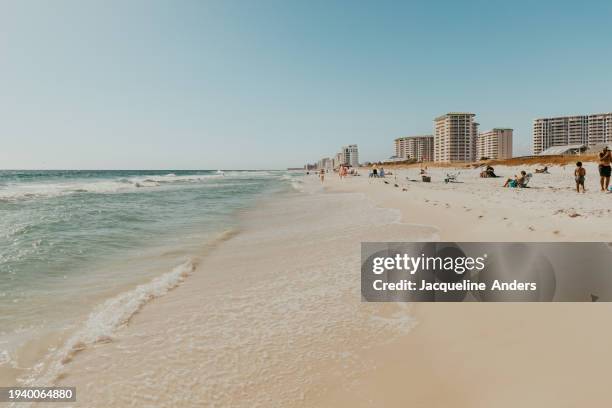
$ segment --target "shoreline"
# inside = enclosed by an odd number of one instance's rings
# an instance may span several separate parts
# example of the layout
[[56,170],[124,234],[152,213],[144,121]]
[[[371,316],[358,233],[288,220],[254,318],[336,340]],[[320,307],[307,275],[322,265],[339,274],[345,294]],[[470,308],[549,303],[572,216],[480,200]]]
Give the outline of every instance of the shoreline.
[[[67,206],[74,202],[87,201],[90,213],[124,217],[127,225],[132,220],[137,232],[124,235],[116,242],[106,236],[112,234],[107,224],[102,233],[87,237],[83,242],[99,240],[103,242],[103,250],[97,251],[97,247],[84,245],[78,256],[79,260],[59,271],[49,270],[48,280],[40,284],[42,288],[32,294],[17,286],[0,289],[0,295],[8,306],[7,321],[0,344],[0,384],[4,386],[25,385],[43,376],[48,366],[71,358],[74,348],[79,352],[95,343],[111,338],[116,329],[122,326],[146,303],[167,287],[172,287],[177,279],[184,275],[181,269],[186,261],[195,261],[192,255],[206,253],[235,234],[235,218],[242,210],[256,205],[257,195],[247,192],[237,200],[228,199],[223,206],[219,204],[230,187],[239,185],[250,191],[255,182],[266,187],[260,193],[266,194],[291,189],[287,177],[281,174],[262,174],[255,172],[233,174],[223,178],[205,171],[200,174],[162,174],[146,178],[164,180],[159,185],[138,189],[127,195],[120,194],[109,196],[97,189],[100,183],[123,186],[127,179],[116,179],[121,172],[104,172],[91,180],[79,178],[63,182],[61,186],[77,184],[87,186],[88,191],[75,191],[61,197],[32,197],[27,199],[27,204],[36,208],[51,207],[54,202],[69,200]],[[161,214],[156,220],[155,208],[140,206],[131,217],[112,210],[122,205],[129,216],[134,200],[170,200],[163,208],[167,212],[180,208],[181,202],[191,202],[194,195],[198,198],[212,196],[203,208],[184,213]],[[161,219],[169,228],[153,237],[143,238],[148,233],[142,223],[152,224]],[[33,250],[61,244],[61,239],[43,236],[32,246]],[[133,182],[141,180],[148,171],[137,171],[127,177]],[[38,190],[54,193],[60,184],[54,182],[48,191],[43,189],[47,184],[36,185]],[[34,270],[45,280],[47,267],[41,267]],[[61,259],[59,249],[52,259]],[[83,226],[83,235],[90,231]],[[30,276],[26,273],[14,276]],[[276,178],[278,183],[270,183]]]
[[[367,369],[367,364],[357,358],[361,350],[377,345],[376,336],[384,332],[389,339],[410,331],[415,322],[409,314],[403,312],[405,305],[381,305],[373,310],[356,310],[354,306],[360,304],[359,279],[353,272],[359,268],[358,242],[367,238],[380,240],[390,236],[400,239],[409,234],[415,239],[431,239],[433,231],[429,228],[406,226],[398,223],[398,211],[377,209],[360,193],[321,194],[319,186],[304,183],[304,192],[273,195],[251,211],[241,214],[241,232],[201,259],[197,267],[183,283],[167,294],[149,303],[106,343],[98,343],[78,353],[64,366],[57,383],[88,390],[88,395],[79,403],[85,406],[105,406],[136,401],[136,405],[144,405],[154,397],[160,406],[175,406],[179,404],[233,406],[305,406],[310,399],[331,391],[322,379],[332,363],[343,367],[342,372],[349,377]],[[177,392],[186,388],[191,393]]]
[[[606,369],[612,359],[601,352],[612,339],[612,331],[603,324],[612,306],[605,305],[453,304],[372,304],[359,301],[359,241],[466,240],[499,236],[500,221],[510,221],[504,240],[567,240],[567,233],[587,238],[593,232],[589,217],[606,223],[592,207],[582,209],[585,218],[555,217],[555,225],[546,225],[551,209],[535,211],[526,218],[512,219],[514,208],[471,206],[466,212],[461,200],[470,200],[466,193],[444,184],[408,185],[409,192],[362,176],[341,181],[329,177],[322,187],[316,177],[304,177],[300,192],[266,198],[251,212],[241,214],[242,231],[199,260],[194,272],[173,291],[147,304],[109,342],[93,344],[64,366],[56,384],[79,387],[88,393],[76,406],[103,406],[128,403],[173,406],[180,404],[301,407],[308,406],[360,407],[422,405],[434,407],[515,406],[518,400],[525,406],[558,405],[564,401],[601,403]],[[572,376],[565,370],[564,350],[589,343],[594,335],[595,346],[571,359],[590,380],[581,382],[581,389],[568,396],[552,390]],[[510,207],[523,192],[501,190],[509,194]],[[485,391],[473,392],[475,378]],[[560,229],[565,233],[556,235],[551,228]],[[510,390],[501,384],[516,384]],[[534,363],[541,358],[547,366]],[[493,371],[497,376],[481,375]]]

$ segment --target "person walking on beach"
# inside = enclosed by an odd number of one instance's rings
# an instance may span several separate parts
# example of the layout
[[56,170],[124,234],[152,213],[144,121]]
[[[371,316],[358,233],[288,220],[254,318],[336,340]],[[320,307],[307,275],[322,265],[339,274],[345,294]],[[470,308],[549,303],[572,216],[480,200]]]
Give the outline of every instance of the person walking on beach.
[[342,180],[347,177],[348,171],[347,172],[347,167],[343,166],[341,166],[339,170],[339,175],[341,180]]
[[321,168],[319,172],[321,184],[322,183],[324,182],[325,173],[325,169]]
[[576,187],[577,192],[580,193],[580,186],[582,186],[582,190],[584,194],[585,192],[585,182],[586,170],[582,165],[582,161],[581,163],[580,161],[576,163],[576,168],[574,174],[575,175]]
[[602,151],[599,155],[600,162],[599,167],[600,179],[601,191],[607,191],[609,186],[612,169],[611,165],[612,161],[612,154],[606,145]]
[[378,178],[378,169],[376,164],[374,164],[372,170],[372,175],[374,178]]

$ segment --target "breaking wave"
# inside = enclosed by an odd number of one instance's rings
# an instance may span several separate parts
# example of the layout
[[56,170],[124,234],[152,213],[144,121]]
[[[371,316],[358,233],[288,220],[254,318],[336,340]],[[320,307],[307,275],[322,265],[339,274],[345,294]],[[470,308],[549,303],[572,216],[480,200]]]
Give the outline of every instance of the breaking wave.
[[111,341],[116,330],[127,324],[132,317],[148,302],[164,295],[177,286],[190,274],[195,270],[196,265],[193,260],[189,260],[177,266],[170,271],[148,282],[108,300],[94,309],[90,314],[82,328],[78,329],[64,344],[61,348],[50,354],[35,368],[33,373],[23,382],[27,384],[52,384],[61,373],[64,366],[79,352],[96,343],[107,342]]
[[26,183],[19,183],[7,184],[0,189],[0,200],[5,201],[15,201],[39,198],[55,197],[80,193],[94,193],[101,194],[120,193],[133,191],[144,188],[152,188],[174,184],[203,183],[223,178],[224,174],[192,175],[176,175],[170,172],[170,174],[155,176],[148,176],[111,179],[85,180],[76,180],[68,182]]

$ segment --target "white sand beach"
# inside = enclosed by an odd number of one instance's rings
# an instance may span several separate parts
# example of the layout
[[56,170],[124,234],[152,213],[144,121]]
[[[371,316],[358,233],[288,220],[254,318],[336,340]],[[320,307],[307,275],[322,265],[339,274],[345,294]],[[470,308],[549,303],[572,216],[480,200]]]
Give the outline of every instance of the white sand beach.
[[[574,165],[550,167],[549,174],[536,174],[534,170],[544,166],[496,167],[495,171],[499,178],[479,178],[482,169],[450,168],[430,168],[427,172],[433,178],[431,183],[420,183],[419,169],[402,169],[383,179],[367,179],[367,170],[362,168],[361,174],[366,176],[349,179],[338,186],[333,183],[333,190],[365,192],[371,200],[384,207],[401,209],[403,222],[425,224],[437,227],[441,240],[482,241],[610,241],[612,237],[612,195],[600,192],[596,163],[584,163],[587,171],[586,194],[575,192]],[[528,188],[502,188],[505,180],[519,174],[522,169],[533,175]],[[457,183],[444,183],[448,173],[459,174]],[[399,188],[392,187],[397,183]]]
[[[398,1],[12,1],[0,2],[0,408],[612,408],[612,190],[600,186],[599,171],[608,180],[612,171],[612,0],[588,2]],[[577,193],[576,180],[587,189]]]
[[[359,176],[341,181],[331,174],[322,186],[315,176],[305,177],[298,192],[272,197],[244,215],[243,227],[212,251],[203,250],[192,260],[195,268],[176,289],[146,305],[109,338],[56,361],[44,380],[77,388],[78,406],[96,407],[117,406],[353,407],[408,406],[437,407],[522,407],[603,405],[609,401],[607,373],[612,362],[608,349],[612,336],[608,322],[612,307],[608,304],[372,304],[360,302],[360,241],[399,241],[438,240],[477,241],[610,241],[612,237],[610,214],[612,196],[596,191],[593,175],[587,181],[587,194],[575,194],[571,168],[554,167],[548,175],[535,175],[528,189],[503,189],[503,179],[479,179],[477,170],[461,170],[458,184],[445,184],[442,179],[448,169],[431,169],[432,183],[410,182],[405,177],[416,179],[417,170],[401,170],[384,180]],[[498,174],[509,176],[520,169],[498,167]]]

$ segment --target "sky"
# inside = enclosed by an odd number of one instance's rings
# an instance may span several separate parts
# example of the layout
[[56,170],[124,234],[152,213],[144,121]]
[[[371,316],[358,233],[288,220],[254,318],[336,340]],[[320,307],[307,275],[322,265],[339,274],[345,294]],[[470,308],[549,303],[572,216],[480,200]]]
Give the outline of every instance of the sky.
[[292,167],[333,155],[342,145],[358,143],[361,161],[379,160],[393,155],[393,141],[396,137],[432,133],[434,117],[452,111],[474,112],[482,130],[498,127],[514,128],[514,154],[531,154],[531,123],[536,117],[612,112],[612,1],[346,1],[320,0],[127,1],[0,0],[0,169],[265,169]]

